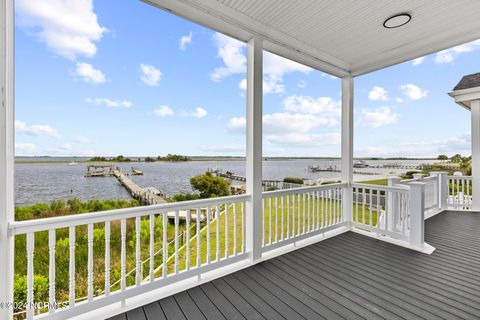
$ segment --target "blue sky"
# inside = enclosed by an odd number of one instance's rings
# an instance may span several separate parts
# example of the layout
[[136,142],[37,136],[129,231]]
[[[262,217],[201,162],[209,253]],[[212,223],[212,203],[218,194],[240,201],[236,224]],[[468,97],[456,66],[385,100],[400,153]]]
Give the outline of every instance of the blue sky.
[[[136,0],[124,0],[113,8],[109,1],[73,0],[16,0],[16,155],[86,156],[123,154],[132,156],[161,155],[172,153],[192,155],[245,155],[245,48],[244,44]],[[480,45],[478,41],[356,78],[355,88],[355,156],[390,156],[429,157],[441,154],[470,153],[470,113],[457,106],[447,94],[463,75],[479,71]],[[340,80],[318,71],[265,52],[264,64],[264,156],[340,156]]]

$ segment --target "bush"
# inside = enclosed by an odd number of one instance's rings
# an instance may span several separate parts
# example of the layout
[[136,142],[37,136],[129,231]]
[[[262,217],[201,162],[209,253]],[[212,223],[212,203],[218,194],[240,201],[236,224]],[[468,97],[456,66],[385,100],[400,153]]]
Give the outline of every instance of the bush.
[[189,193],[187,194],[177,194],[172,197],[172,201],[175,202],[180,202],[185,201],[201,199],[199,194],[193,194]]
[[302,178],[294,177],[288,177],[284,178],[283,182],[288,183],[303,184],[303,180]]
[[201,198],[208,198],[226,196],[231,195],[230,182],[220,177],[215,177],[209,172],[202,175],[193,176],[190,180],[193,189],[199,191]]

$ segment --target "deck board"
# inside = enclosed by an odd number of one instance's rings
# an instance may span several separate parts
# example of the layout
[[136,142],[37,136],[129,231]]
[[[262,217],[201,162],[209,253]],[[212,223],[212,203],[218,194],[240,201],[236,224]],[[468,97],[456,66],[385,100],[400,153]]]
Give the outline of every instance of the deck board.
[[426,241],[437,248],[432,255],[423,254],[351,232],[340,235],[270,260],[134,310],[110,319],[186,319],[190,320],[211,319],[406,319],[480,319],[480,213],[456,212],[444,212],[426,221],[425,229]]

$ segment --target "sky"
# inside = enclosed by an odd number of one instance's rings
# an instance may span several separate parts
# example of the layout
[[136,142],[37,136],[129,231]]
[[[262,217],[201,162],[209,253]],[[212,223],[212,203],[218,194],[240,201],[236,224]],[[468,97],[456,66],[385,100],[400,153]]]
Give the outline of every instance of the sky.
[[[245,155],[246,61],[245,44],[136,0],[124,0],[112,7],[109,1],[75,0],[16,0],[15,55],[15,146],[17,156],[154,156],[172,153],[188,155]],[[480,71],[480,40],[359,77],[355,78],[355,114],[354,157],[435,157],[439,154],[470,154],[470,114],[447,95],[463,75]],[[341,80],[319,71],[269,53],[264,52],[264,124],[263,147],[264,156],[304,156],[331,157],[340,156],[340,124]]]

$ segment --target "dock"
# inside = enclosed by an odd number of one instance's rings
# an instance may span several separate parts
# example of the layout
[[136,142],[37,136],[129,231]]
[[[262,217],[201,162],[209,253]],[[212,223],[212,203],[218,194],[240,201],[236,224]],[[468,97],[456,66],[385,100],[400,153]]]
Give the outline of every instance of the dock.
[[[302,184],[290,183],[278,180],[270,180],[266,179],[262,181],[262,186],[266,189],[272,188],[279,189],[288,189],[306,186]],[[225,172],[221,169],[208,169],[208,171],[216,176],[235,181],[246,182],[246,177],[244,176],[235,175],[232,171],[225,171]]]

